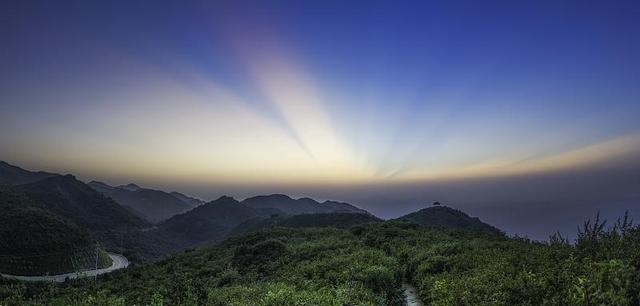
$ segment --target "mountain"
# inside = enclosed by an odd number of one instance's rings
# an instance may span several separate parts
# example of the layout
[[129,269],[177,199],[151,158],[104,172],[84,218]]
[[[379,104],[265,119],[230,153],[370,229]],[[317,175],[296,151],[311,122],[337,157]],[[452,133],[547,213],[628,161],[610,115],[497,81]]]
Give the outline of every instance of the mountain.
[[17,189],[25,193],[31,200],[52,212],[73,222],[82,227],[95,231],[109,230],[117,228],[139,228],[148,226],[147,222],[134,215],[111,199],[103,195],[71,175],[56,175],[33,183],[16,186]]
[[174,237],[182,239],[188,244],[193,244],[203,242],[220,240],[235,227],[246,220],[260,216],[255,210],[245,205],[230,197],[224,196],[220,198],[195,208],[185,213],[174,216],[159,225],[159,230],[173,235]]
[[349,204],[332,201],[327,201],[320,203],[312,199],[308,198],[293,199],[288,196],[280,194],[271,194],[273,195],[256,196],[242,201],[243,204],[256,209],[275,209],[283,212],[286,214],[311,214],[328,213],[341,212],[365,214],[369,214],[368,212]]
[[476,217],[471,217],[465,213],[459,210],[444,206],[434,206],[432,207],[425,208],[413,213],[408,214],[396,219],[427,226],[448,228],[465,230],[477,232],[482,232],[503,235],[502,231],[488,224],[482,222]]
[[314,227],[332,227],[344,229],[358,224],[382,222],[382,220],[369,214],[341,213],[325,213],[323,214],[304,214],[294,215],[276,216],[269,218],[253,218],[242,223],[233,229],[231,235],[239,235],[275,227],[289,227],[293,228]]
[[330,211],[333,213],[351,213],[364,214],[371,215],[368,211],[359,208],[347,203],[328,200],[319,204],[322,206],[327,207],[332,210]]
[[125,185],[114,187],[101,182],[91,181],[88,185],[106,196],[111,198],[121,205],[131,210],[132,212],[150,222],[157,223],[167,219],[177,214],[182,213],[192,208],[192,204],[184,201],[171,194],[157,190],[142,188],[134,184]]
[[[57,274],[81,270],[95,266],[96,246],[91,234],[85,229],[78,226],[71,221],[61,217],[34,203],[23,194],[16,190],[4,187],[0,187],[0,247],[0,272],[17,275],[30,275]],[[105,265],[110,262],[109,258],[99,251],[101,262]]]
[[204,201],[200,199],[188,196],[178,192],[171,192],[170,194],[185,203],[186,203],[192,207],[196,207],[206,203]]
[[154,232],[151,224],[136,215],[110,198],[105,196],[88,185],[79,181],[70,175],[51,177],[34,183],[16,186],[15,188],[21,191],[38,206],[76,224],[81,228],[87,229],[95,239],[106,248],[125,255],[131,261],[142,261],[161,257],[184,247],[184,243],[172,236]]
[[130,191],[136,191],[141,189],[142,188],[137,185],[132,183],[130,183],[126,185],[122,185],[118,186],[118,188]]
[[182,248],[211,241],[218,241],[230,235],[250,232],[275,226],[290,227],[336,227],[345,228],[355,224],[380,221],[365,211],[344,203],[327,201],[323,204],[308,198],[295,200],[285,195],[271,195],[269,196],[258,196],[240,202],[230,197],[225,196],[181,214],[174,216],[158,225],[158,229],[152,232],[163,237],[171,237],[173,245],[181,245]]
[[17,185],[29,183],[44,179],[56,175],[56,174],[44,172],[34,172],[26,170],[3,161],[0,161],[0,185]]

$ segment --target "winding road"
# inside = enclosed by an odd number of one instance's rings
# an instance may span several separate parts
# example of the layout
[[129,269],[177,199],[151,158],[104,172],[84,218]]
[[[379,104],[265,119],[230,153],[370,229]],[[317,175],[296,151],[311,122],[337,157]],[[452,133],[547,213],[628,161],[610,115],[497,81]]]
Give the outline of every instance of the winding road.
[[129,263],[126,257],[121,255],[112,253],[107,253],[112,260],[112,265],[109,267],[101,269],[89,270],[79,272],[75,272],[57,275],[33,276],[21,276],[5,274],[0,274],[3,278],[19,280],[24,281],[44,281],[63,282],[67,279],[71,279],[94,276],[111,272],[116,270],[121,269],[128,267]]

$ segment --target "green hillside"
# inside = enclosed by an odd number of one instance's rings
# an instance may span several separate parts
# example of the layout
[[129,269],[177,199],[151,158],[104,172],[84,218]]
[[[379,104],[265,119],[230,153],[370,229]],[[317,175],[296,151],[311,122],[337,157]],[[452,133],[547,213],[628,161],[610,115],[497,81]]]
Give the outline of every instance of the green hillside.
[[98,241],[104,248],[128,255],[134,261],[160,257],[178,249],[169,239],[150,234],[144,231],[152,226],[149,223],[138,217],[111,199],[106,197],[71,175],[56,175],[28,184],[20,185],[13,187],[30,200],[33,205],[49,212],[54,215],[71,222],[80,228],[91,233],[92,238]]
[[[69,220],[60,217],[42,208],[38,207],[23,195],[9,188],[0,188],[0,252],[0,272],[8,274],[21,275],[33,275],[58,274],[82,270],[95,267],[96,245],[88,231],[79,227]],[[110,266],[111,260],[99,249],[99,267]]]
[[307,227],[323,227],[348,228],[354,225],[377,222],[381,222],[382,220],[367,214],[341,213],[328,213],[324,214],[307,214],[293,215],[273,216],[270,218],[256,218],[245,221],[233,229],[232,235],[244,234],[261,230],[272,228],[277,226],[282,227],[300,228]]
[[29,287],[29,297],[15,293],[28,289],[22,284],[8,284],[0,287],[0,301],[7,305],[39,305],[43,302],[64,305],[367,305],[404,305],[401,288],[402,281],[412,284],[425,305],[637,305],[640,298],[639,258],[640,229],[623,220],[607,230],[600,221],[585,223],[573,245],[557,234],[545,243],[478,232],[422,226],[402,221],[388,221],[353,226],[349,229],[325,228],[286,228],[280,227],[228,239],[218,244],[178,253],[156,263],[136,266],[103,278],[97,283],[74,282],[72,287]]

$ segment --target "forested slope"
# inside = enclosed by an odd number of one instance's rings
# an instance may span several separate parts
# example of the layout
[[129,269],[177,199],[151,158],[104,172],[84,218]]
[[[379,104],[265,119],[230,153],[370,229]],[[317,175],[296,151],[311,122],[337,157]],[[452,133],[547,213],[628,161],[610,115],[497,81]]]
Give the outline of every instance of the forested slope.
[[110,264],[110,260],[101,249],[97,249],[96,243],[87,230],[80,227],[71,221],[54,214],[46,209],[39,207],[18,191],[8,187],[0,187],[0,273],[19,275],[35,275],[58,274],[83,270],[90,268],[95,268],[96,251],[98,251],[100,268]]
[[69,288],[25,287],[19,284],[5,284],[0,295],[8,305],[38,304],[46,301],[64,304],[88,305],[95,303],[160,305],[402,305],[401,284],[403,279],[415,286],[421,299],[429,305],[638,305],[640,278],[637,273],[640,262],[640,230],[623,221],[607,229],[600,221],[586,223],[573,246],[558,235],[543,243],[491,233],[426,227],[403,221],[389,221],[354,226],[349,229],[325,228],[274,228],[256,233],[230,238],[218,244],[182,252],[155,264],[140,265],[102,278],[95,286],[75,281]]

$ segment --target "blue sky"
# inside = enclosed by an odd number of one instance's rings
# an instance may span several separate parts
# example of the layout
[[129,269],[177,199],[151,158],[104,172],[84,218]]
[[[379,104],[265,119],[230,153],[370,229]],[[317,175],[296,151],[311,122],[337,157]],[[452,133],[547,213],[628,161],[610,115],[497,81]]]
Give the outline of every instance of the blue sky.
[[640,3],[634,1],[111,1],[17,1],[0,3],[0,129],[0,158],[33,168],[76,173],[83,177],[118,182],[132,180],[153,185],[183,184],[204,195],[209,185],[239,188],[261,185],[278,186],[306,185],[315,190],[324,186],[415,183],[538,174],[579,169],[631,160],[640,150]]

